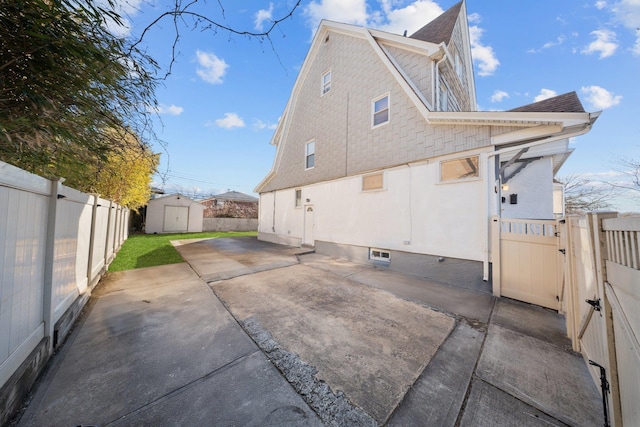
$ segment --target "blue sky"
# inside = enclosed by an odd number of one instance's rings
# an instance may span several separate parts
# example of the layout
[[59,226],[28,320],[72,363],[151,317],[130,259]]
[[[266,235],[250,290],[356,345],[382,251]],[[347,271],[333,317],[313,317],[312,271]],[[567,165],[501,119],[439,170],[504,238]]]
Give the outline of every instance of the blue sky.
[[[303,1],[293,15],[275,28],[269,40],[236,35],[224,30],[193,30],[194,22],[187,18],[178,22],[180,38],[175,48],[176,58],[171,73],[157,93],[160,105],[157,135],[168,145],[155,147],[162,155],[160,172],[153,183],[169,192],[216,194],[231,189],[249,194],[271,168],[276,149],[269,142],[309,48],[313,33],[322,18],[379,29],[400,34],[406,29],[410,34],[456,3],[456,0],[315,0]],[[640,0],[539,0],[535,2],[467,0],[473,49],[478,108],[482,110],[506,110],[558,94],[576,90],[587,111],[604,111],[591,132],[571,142],[575,150],[558,175],[580,174],[595,181],[625,182],[624,168],[618,159],[640,159]],[[291,0],[277,1],[210,1],[196,4],[192,10],[241,31],[263,31],[274,20],[286,15],[295,2]],[[122,6],[130,28],[122,31],[133,37],[171,5],[167,0],[130,1]],[[165,17],[146,36],[142,43],[166,71],[170,60],[175,31],[173,21]],[[640,191],[633,197],[623,190],[616,200],[617,209],[640,212]]]

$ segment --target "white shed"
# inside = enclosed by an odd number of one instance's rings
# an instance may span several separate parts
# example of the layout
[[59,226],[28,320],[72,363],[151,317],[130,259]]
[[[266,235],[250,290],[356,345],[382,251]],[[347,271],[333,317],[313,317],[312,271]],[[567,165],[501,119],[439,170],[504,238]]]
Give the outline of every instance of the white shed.
[[173,194],[150,200],[147,205],[145,230],[146,234],[167,233],[192,232],[202,232],[204,206],[197,202],[181,194]]

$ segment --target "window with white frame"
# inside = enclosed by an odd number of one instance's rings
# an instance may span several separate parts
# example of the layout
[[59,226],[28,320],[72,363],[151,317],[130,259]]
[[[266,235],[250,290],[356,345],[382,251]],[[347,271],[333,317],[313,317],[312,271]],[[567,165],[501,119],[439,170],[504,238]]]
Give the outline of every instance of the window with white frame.
[[305,151],[305,169],[310,169],[314,167],[315,163],[315,141],[311,141],[306,144]]
[[477,178],[479,177],[478,156],[469,156],[469,157],[454,159],[440,162],[440,181],[453,181]]
[[322,86],[322,95],[326,94],[327,93],[331,90],[331,71],[328,71],[322,75],[322,82],[321,80]]
[[372,101],[372,126],[375,127],[383,124],[389,122],[389,94],[385,95]]
[[295,207],[301,207],[302,205],[302,194],[301,189],[296,189],[295,192]]
[[374,248],[370,248],[370,252],[369,256],[370,260],[375,260],[379,261],[390,262],[390,251]]

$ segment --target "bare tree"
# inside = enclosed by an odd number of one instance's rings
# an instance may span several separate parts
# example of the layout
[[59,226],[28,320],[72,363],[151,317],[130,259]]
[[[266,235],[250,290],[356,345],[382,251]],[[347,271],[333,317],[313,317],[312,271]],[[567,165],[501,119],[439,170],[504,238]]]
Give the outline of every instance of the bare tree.
[[565,210],[567,214],[582,213],[591,211],[602,210],[611,208],[611,203],[616,194],[616,190],[608,184],[601,182],[592,180],[577,174],[572,174],[559,179],[565,186]]

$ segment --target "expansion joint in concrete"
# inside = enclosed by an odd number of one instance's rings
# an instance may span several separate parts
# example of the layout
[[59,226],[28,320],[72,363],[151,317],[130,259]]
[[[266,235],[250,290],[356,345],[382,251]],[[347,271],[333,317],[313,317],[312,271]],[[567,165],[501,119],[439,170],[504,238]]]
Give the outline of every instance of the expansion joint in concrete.
[[237,365],[249,357],[259,352],[261,350],[256,350],[242,355],[196,379],[189,382],[161,396],[118,418],[106,423],[103,427],[111,426],[121,422],[129,417],[133,416],[143,411],[147,408],[157,405],[174,397],[210,378]]

